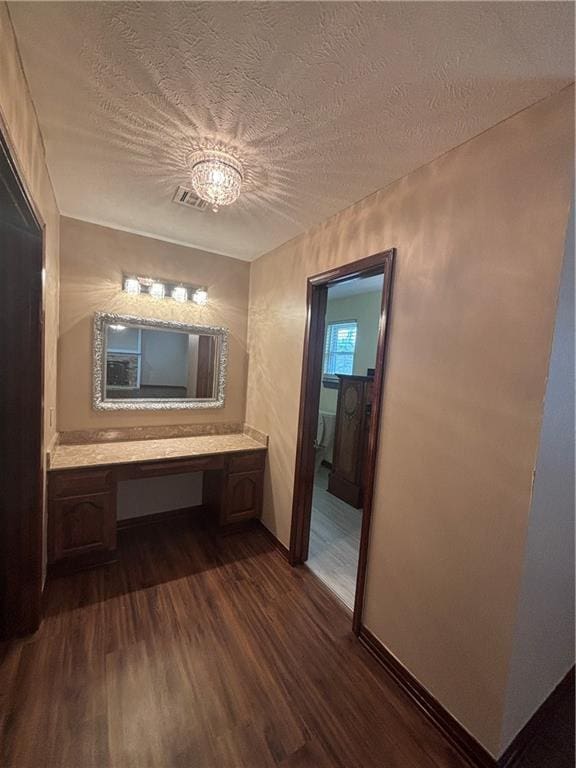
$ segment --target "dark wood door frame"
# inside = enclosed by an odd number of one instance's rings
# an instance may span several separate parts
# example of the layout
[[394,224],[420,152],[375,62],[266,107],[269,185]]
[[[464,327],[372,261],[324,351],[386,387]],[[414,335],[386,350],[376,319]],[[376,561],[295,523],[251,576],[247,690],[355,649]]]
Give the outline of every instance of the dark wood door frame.
[[379,431],[386,348],[388,333],[395,249],[388,250],[311,277],[307,280],[307,317],[304,344],[299,418],[289,558],[291,565],[303,564],[308,556],[315,461],[314,445],[320,398],[327,298],[329,286],[361,276],[380,274],[384,275],[375,369],[374,392],[370,419],[364,499],[358,568],[353,619],[353,630],[358,635],[360,631],[364,597],[367,560]]
[[23,184],[0,126],[0,452],[2,467],[0,474],[0,637],[10,637],[34,632],[40,624],[42,588],[44,477],[43,473],[44,305],[43,292],[44,248],[43,228]]

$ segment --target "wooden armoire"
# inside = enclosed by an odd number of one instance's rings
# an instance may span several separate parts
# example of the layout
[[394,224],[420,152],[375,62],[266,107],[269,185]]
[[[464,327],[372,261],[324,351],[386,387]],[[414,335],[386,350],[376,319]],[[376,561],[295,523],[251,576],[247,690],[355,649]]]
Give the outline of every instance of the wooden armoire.
[[339,383],[332,469],[329,476],[328,491],[357,509],[363,505],[364,480],[368,442],[373,386],[374,379],[370,376],[352,375],[338,375]]

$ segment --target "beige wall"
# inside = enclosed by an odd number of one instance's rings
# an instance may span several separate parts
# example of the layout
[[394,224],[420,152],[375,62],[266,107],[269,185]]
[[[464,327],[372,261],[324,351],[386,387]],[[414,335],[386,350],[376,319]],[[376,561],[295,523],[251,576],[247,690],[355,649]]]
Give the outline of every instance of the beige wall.
[[[219,422],[240,422],[244,421],[247,361],[246,342],[249,281],[249,263],[68,218],[61,217],[60,331],[58,377],[58,430],[63,431],[99,428]],[[223,409],[122,412],[96,412],[91,408],[93,316],[99,310],[200,324],[224,326],[229,329],[229,359],[226,404]],[[122,272],[206,285],[209,293],[208,305],[201,307],[190,302],[184,305],[168,300],[155,300],[146,296],[130,296],[122,291]]]
[[287,545],[291,517],[307,276],[391,247],[398,248],[368,571],[364,624],[493,755],[499,751],[501,725],[543,399],[568,210],[573,162],[573,88],[569,89],[521,113],[252,263],[247,422],[271,435],[263,521]]
[[45,271],[45,359],[44,406],[45,410],[44,439],[47,448],[55,436],[56,424],[55,412],[56,402],[56,359],[58,327],[59,214],[45,160],[45,151],[34,108],[23,72],[6,3],[0,1],[0,129],[6,137],[23,182],[31,198],[41,223],[44,227]]

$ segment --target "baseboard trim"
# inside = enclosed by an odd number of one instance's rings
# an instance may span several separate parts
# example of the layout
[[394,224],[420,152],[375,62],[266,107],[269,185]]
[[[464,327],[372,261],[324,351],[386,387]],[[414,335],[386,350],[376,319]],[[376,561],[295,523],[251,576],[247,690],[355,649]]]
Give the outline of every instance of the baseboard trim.
[[536,738],[551,709],[565,696],[574,696],[575,670],[573,666],[563,679],[517,735],[499,759],[493,758],[487,751],[384,646],[369,630],[362,626],[360,630],[359,640],[409,696],[452,745],[476,768],[520,768],[524,754]]
[[207,510],[206,505],[199,505],[171,510],[135,517],[123,519],[117,521],[117,530],[121,532],[159,523],[165,523],[171,521],[204,515]]
[[283,545],[271,531],[259,520],[255,522],[257,529],[261,532],[286,559],[287,561],[289,558],[289,549]]
[[497,761],[468,732],[385,647],[369,630],[361,626],[359,640],[409,696],[454,747],[476,768],[499,768]]
[[568,695],[574,697],[575,675],[574,665],[558,685],[516,736],[500,758],[497,763],[498,768],[519,768],[522,759],[526,751],[535,740],[549,713],[561,699]]

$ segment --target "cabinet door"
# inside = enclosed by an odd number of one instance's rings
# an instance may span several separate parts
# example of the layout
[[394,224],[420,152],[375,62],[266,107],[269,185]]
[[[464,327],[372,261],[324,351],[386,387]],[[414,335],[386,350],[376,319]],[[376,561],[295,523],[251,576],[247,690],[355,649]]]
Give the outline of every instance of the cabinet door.
[[226,493],[222,511],[221,525],[258,517],[261,511],[263,487],[263,471],[252,471],[248,472],[236,473],[228,475]]
[[101,493],[51,501],[49,512],[50,518],[50,532],[49,561],[53,563],[60,560],[87,554],[114,550],[116,546],[116,524],[113,494]]

